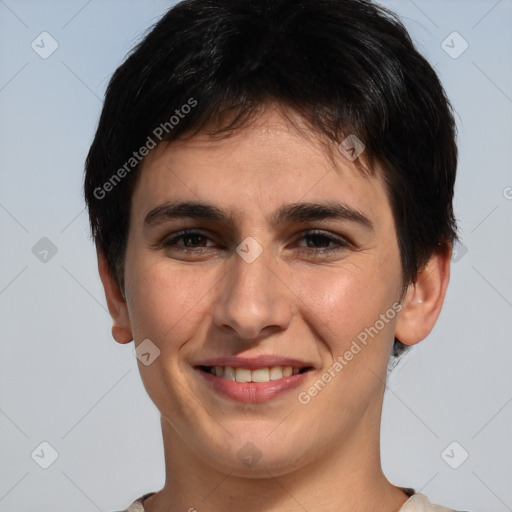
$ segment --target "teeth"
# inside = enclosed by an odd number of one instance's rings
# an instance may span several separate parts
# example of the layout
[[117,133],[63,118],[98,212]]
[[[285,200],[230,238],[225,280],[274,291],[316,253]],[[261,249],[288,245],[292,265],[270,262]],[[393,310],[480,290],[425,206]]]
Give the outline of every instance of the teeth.
[[236,380],[236,374],[234,368],[229,366],[224,368],[224,373],[223,377],[229,380]]
[[267,368],[262,368],[264,369],[259,369],[251,371],[251,378],[252,382],[268,382],[270,379],[269,369]]
[[251,370],[243,368],[237,368],[236,371],[236,381],[239,382],[251,382]]
[[252,370],[245,368],[236,368],[228,366],[224,367],[220,366],[215,366],[210,368],[210,373],[218,377],[222,377],[229,380],[246,383],[253,382],[267,382],[277,380],[294,375],[298,375],[300,373],[300,369],[289,366],[285,367],[269,367]]
[[270,377],[269,375],[270,380],[277,380],[282,378],[283,376],[283,371],[281,367],[274,367],[270,368]]

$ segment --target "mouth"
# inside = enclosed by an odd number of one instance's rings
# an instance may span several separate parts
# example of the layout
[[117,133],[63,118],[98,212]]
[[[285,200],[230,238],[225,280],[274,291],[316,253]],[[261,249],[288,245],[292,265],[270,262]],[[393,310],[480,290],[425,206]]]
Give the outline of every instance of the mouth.
[[201,365],[196,367],[201,371],[215,376],[220,378],[241,383],[266,383],[272,381],[277,381],[289,377],[302,374],[307,372],[313,370],[312,366],[301,367],[283,366],[279,366],[265,367],[253,369],[240,367],[224,366],[207,366]]
[[198,365],[194,367],[202,382],[206,384],[205,393],[213,392],[215,396],[237,402],[256,404],[268,402],[279,397],[284,397],[297,387],[303,385],[315,369],[312,365],[304,366],[294,362],[292,367],[290,364],[283,366],[263,366],[263,362],[257,363],[253,361],[242,366],[217,365]]

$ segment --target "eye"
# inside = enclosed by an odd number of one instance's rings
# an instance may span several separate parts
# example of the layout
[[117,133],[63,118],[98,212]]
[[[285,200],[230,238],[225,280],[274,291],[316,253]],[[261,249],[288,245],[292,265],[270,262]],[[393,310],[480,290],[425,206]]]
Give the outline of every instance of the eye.
[[[297,244],[301,251],[317,253],[330,253],[342,250],[353,246],[345,238],[321,231],[309,231],[299,238]],[[186,230],[175,234],[165,239],[161,243],[161,247],[174,249],[185,252],[194,253],[200,253],[206,250],[217,248],[213,240],[201,231],[193,230]],[[306,242],[304,246],[302,240]]]
[[[200,250],[212,246],[207,246],[207,241],[211,239],[201,232],[192,230],[186,230],[166,239],[162,243],[163,247],[174,247],[185,251],[189,250],[194,251]],[[183,241],[183,245],[179,243]]]
[[339,251],[352,246],[352,244],[342,237],[338,237],[331,234],[320,231],[311,231],[304,234],[299,240],[307,240],[306,245],[307,249],[311,249],[315,252],[323,253]]

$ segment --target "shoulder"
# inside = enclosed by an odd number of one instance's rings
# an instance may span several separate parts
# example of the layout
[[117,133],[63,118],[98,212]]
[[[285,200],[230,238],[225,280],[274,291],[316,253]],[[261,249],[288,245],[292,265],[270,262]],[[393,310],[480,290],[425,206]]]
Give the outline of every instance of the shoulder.
[[128,508],[122,511],[117,511],[120,512],[144,512],[145,510],[143,504],[144,500],[150,496],[154,494],[155,493],[148,493],[135,500]]
[[418,493],[411,496],[402,507],[398,512],[458,512],[454,510],[443,506],[433,504],[424,494]]

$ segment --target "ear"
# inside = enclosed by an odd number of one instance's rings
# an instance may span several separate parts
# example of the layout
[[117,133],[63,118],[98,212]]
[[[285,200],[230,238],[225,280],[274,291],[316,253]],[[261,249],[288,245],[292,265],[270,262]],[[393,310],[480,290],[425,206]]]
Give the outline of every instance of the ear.
[[415,282],[408,287],[405,298],[402,302],[403,308],[400,312],[396,324],[395,337],[406,345],[413,345],[423,340],[432,330],[440,314],[449,281],[452,247],[451,243],[445,250],[434,254],[425,266],[421,269]]
[[128,310],[125,299],[109,268],[105,254],[99,249],[97,250],[98,260],[98,269],[105,293],[108,309],[113,320],[112,333],[113,338],[119,343],[124,344],[133,340]]

